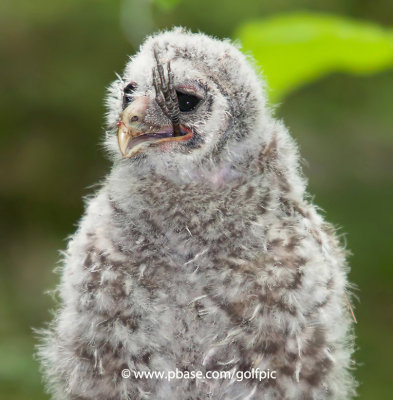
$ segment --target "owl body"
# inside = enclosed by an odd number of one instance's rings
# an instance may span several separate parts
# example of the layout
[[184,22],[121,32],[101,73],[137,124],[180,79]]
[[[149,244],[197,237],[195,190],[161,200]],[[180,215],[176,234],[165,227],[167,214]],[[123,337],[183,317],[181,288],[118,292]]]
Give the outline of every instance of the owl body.
[[[202,67],[186,74],[198,77],[198,83],[213,96],[218,89],[222,96],[209,103],[209,94],[200,107],[208,107],[204,118],[187,121],[193,132],[215,132],[217,139],[205,135],[174,148],[169,144],[150,148],[128,159],[115,158],[114,166],[97,194],[88,201],[86,212],[67,249],[59,289],[61,304],[40,351],[54,399],[107,400],[146,399],[348,399],[354,394],[354,381],[349,372],[352,351],[351,318],[345,299],[347,284],[345,255],[331,228],[307,199],[304,181],[299,171],[297,149],[283,124],[273,119],[265,108],[259,81],[253,72],[237,85],[226,64],[232,59],[240,59],[237,73],[250,66],[230,43],[175,30],[150,39],[132,64],[137,72],[150,60],[141,56],[155,45],[161,49],[164,59],[186,58],[179,60],[188,67],[196,53],[194,47],[201,46],[197,61]],[[202,371],[201,379],[150,379],[121,376],[123,371]],[[207,371],[253,371],[275,371],[273,379],[252,379],[208,379]],[[111,89],[109,124],[113,124],[120,112],[117,82]],[[108,132],[107,147],[116,153],[113,132]],[[132,70],[132,66],[125,70],[136,81],[145,79]],[[158,123],[152,110],[150,118],[150,123]],[[149,92],[139,83],[142,96]],[[215,87],[209,88],[202,75]],[[180,75],[180,66],[172,69]]]

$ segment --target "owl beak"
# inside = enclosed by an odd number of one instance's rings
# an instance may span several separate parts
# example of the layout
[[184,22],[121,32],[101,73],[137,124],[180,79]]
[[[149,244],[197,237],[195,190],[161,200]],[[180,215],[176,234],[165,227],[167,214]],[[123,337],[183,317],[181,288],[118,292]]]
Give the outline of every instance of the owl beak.
[[148,98],[144,96],[136,99],[126,108],[122,111],[121,119],[118,123],[118,142],[119,148],[122,154],[123,158],[129,158],[143,150],[145,148],[165,142],[177,142],[189,140],[193,137],[192,130],[184,125],[180,125],[181,136],[174,136],[173,127],[170,125],[158,127],[148,126],[144,123],[144,119],[148,104]]
[[128,152],[128,144],[133,138],[138,136],[142,134],[142,129],[143,127],[141,123],[144,119],[148,105],[149,99],[145,96],[141,96],[136,99],[127,107],[122,112],[120,121],[117,123],[118,129],[118,141],[119,147],[123,157],[126,157]]

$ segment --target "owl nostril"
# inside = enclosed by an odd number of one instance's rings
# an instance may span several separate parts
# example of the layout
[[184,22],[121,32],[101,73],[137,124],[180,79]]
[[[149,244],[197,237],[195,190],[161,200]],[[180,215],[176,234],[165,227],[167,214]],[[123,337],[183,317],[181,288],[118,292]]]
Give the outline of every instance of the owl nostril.
[[135,125],[139,125],[139,124],[143,123],[149,104],[149,98],[145,96],[141,96],[133,99],[133,101],[122,111],[121,116],[122,120],[128,128],[135,127]]

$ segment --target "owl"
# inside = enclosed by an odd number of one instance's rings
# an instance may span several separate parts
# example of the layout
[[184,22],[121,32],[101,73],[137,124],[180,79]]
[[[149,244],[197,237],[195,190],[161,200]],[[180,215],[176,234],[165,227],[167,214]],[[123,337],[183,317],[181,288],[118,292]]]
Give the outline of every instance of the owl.
[[274,118],[267,104],[263,83],[252,62],[231,42],[177,28],[149,37],[127,64],[124,73],[110,86],[107,101],[107,128],[104,143],[114,164],[96,194],[87,200],[85,213],[65,252],[58,289],[59,304],[53,320],[42,335],[39,354],[49,390],[55,400],[197,400],[348,399],[354,396],[356,384],[352,374],[353,324],[346,293],[348,289],[346,255],[331,225],[327,224],[306,193],[306,182],[300,170],[297,146],[282,122]]

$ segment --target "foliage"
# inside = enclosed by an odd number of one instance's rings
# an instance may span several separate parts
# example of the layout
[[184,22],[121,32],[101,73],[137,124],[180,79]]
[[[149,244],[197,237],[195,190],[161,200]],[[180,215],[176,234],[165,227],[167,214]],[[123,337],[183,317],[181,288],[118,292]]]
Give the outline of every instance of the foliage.
[[235,37],[239,38],[243,45],[245,50],[252,53],[263,70],[271,91],[271,97],[275,100],[282,98],[291,91],[305,84],[334,71],[342,71],[357,74],[362,74],[376,72],[393,66],[393,32],[377,25],[366,22],[361,22],[337,16],[308,13],[296,13],[277,16],[257,21],[244,23],[236,32]]

